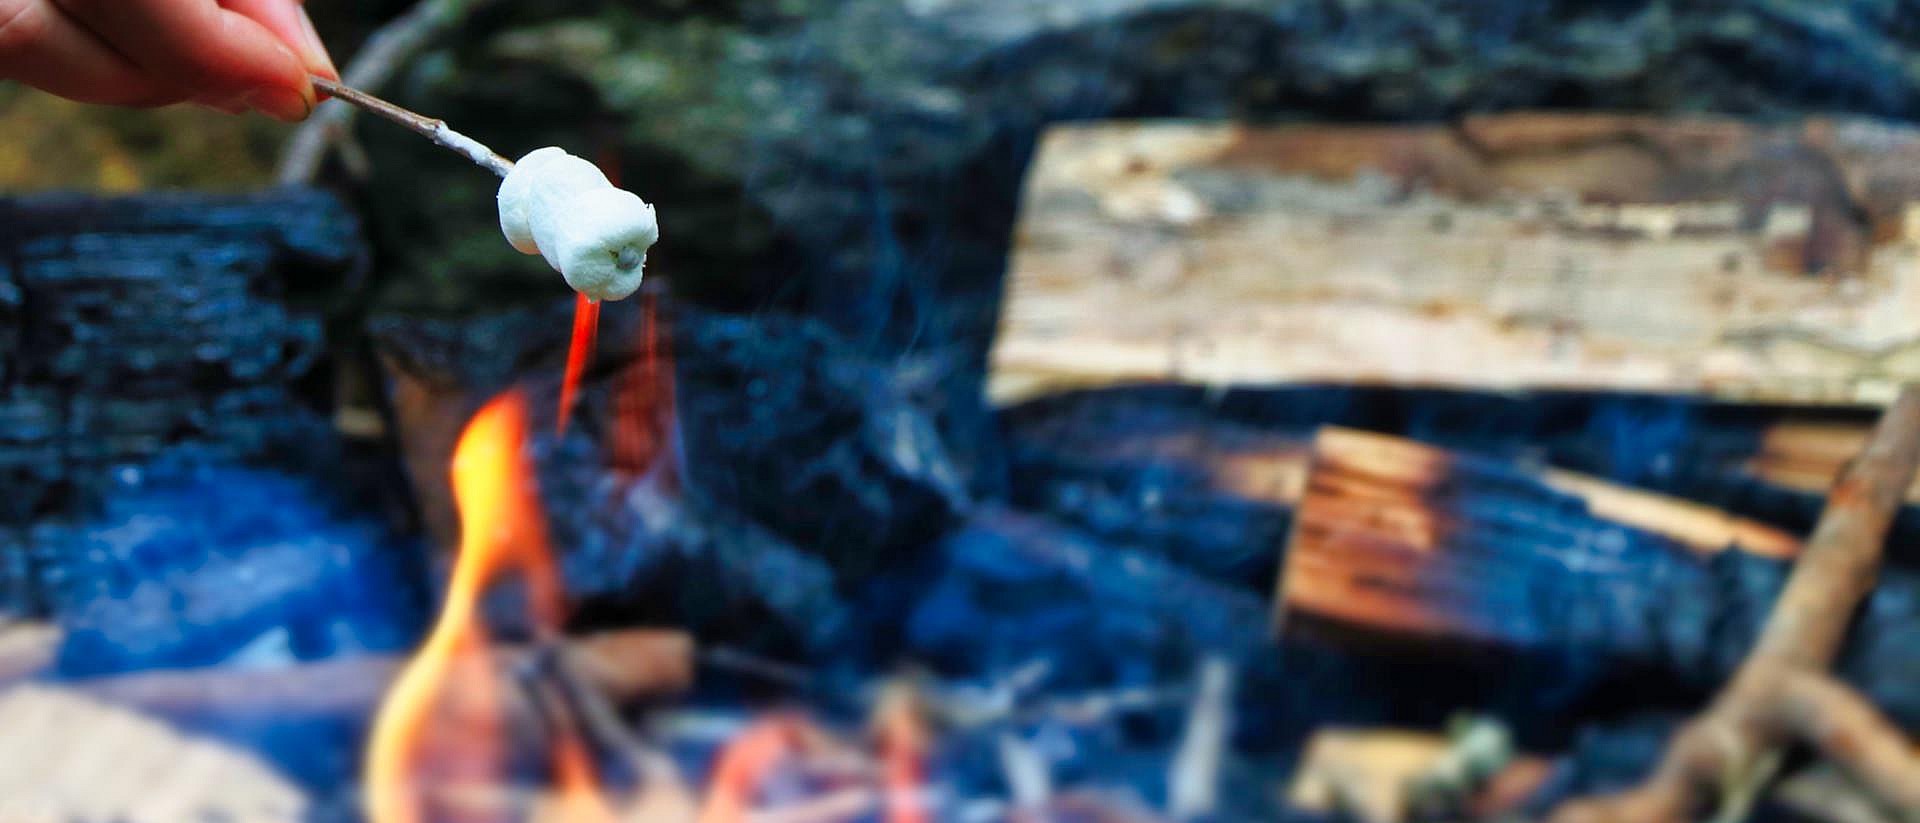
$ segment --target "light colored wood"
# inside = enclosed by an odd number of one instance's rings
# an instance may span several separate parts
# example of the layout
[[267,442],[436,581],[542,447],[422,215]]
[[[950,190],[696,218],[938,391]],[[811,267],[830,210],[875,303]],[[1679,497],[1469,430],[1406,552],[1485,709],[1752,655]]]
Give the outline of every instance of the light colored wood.
[[1728,121],[1536,114],[1477,119],[1453,126],[1385,127],[1098,123],[1057,127],[1044,138],[1024,198],[991,367],[989,394],[1001,405],[1060,390],[1142,381],[1229,385],[1328,382],[1507,389],[1567,387],[1690,393],[1769,402],[1883,404],[1899,382],[1920,376],[1920,131],[1862,122],[1812,121],[1792,127],[1755,127]]
[[66,823],[70,821],[114,820],[129,823],[174,823],[189,820],[219,820],[234,823],[297,823],[308,818],[309,800],[304,791],[248,754],[210,741],[186,736],[147,716],[56,687],[23,683],[0,692],[0,816],[6,823]]
[[[1446,761],[1459,756],[1458,742],[1440,734],[1412,730],[1327,727],[1316,731],[1308,741],[1287,791],[1288,804],[1297,809],[1372,823],[1401,823],[1409,818],[1415,783]],[[1520,806],[1549,776],[1549,761],[1523,754],[1510,760],[1469,803],[1484,813],[1472,819],[1504,819]]]
[[0,687],[37,674],[52,664],[64,633],[49,623],[23,622],[0,622]]
[[[1757,452],[1746,461],[1745,469],[1754,476],[1771,484],[1810,493],[1823,494],[1829,491],[1845,466],[1865,445],[1872,430],[1870,422],[1851,423],[1827,421],[1790,421],[1769,426],[1761,438]],[[1920,481],[1907,491],[1909,503],[1920,503]]]

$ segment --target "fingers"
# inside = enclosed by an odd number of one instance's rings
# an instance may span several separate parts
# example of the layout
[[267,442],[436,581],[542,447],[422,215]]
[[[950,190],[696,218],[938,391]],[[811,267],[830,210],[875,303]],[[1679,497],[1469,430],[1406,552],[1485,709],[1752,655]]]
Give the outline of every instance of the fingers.
[[[236,95],[249,106],[282,120],[302,120],[311,110],[315,99],[306,64],[267,26],[247,15],[221,6],[214,0],[53,0],[56,7],[109,45],[156,84],[165,83],[186,90],[198,98],[231,98]],[[265,7],[267,0],[256,0],[252,5]]]
[[157,105],[182,100],[188,96],[172,85],[156,83],[94,33],[84,28],[48,0],[0,0],[0,79],[14,80],[81,102],[121,105]]
[[339,73],[304,8],[300,0],[219,0],[219,5],[258,22],[297,54],[311,73],[339,80]]

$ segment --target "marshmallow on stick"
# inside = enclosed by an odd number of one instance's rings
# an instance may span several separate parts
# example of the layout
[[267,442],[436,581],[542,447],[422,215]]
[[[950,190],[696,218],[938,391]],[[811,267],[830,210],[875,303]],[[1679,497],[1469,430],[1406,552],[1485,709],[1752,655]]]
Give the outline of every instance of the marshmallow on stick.
[[518,161],[502,182],[498,196],[500,225],[508,241],[522,253],[541,255],[577,291],[595,300],[619,300],[632,294],[641,284],[647,251],[659,237],[654,208],[632,193],[614,187],[595,165],[554,146],[533,151]]
[[632,193],[617,188],[591,163],[554,146],[535,150],[513,164],[482,144],[448,127],[444,121],[417,114],[374,96],[316,75],[310,79],[319,90],[400,124],[504,177],[498,195],[500,225],[510,244],[524,253],[541,255],[578,292],[597,301],[624,299],[640,287],[647,252],[659,236],[654,208]]

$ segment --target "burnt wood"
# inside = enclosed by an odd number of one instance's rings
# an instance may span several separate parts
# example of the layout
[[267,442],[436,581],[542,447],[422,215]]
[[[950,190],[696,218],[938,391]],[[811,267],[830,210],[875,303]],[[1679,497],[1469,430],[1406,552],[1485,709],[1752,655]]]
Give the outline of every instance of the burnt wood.
[[196,445],[235,459],[257,458],[325,429],[308,386],[319,383],[326,346],[324,298],[353,288],[364,269],[365,248],[356,218],[337,198],[316,190],[283,189],[246,195],[154,194],[115,198],[62,193],[0,199],[0,450],[0,591],[0,611],[43,613],[48,609],[45,579],[61,565],[68,541],[40,545],[35,528],[87,517],[121,472],[175,446]]
[[[1792,567],[1778,552],[1762,553],[1757,524],[1728,520],[1723,540],[1673,528],[1674,520],[1623,517],[1581,494],[1555,485],[1550,474],[1487,458],[1376,435],[1338,432],[1320,439],[1286,556],[1280,605],[1286,625],[1344,645],[1385,643],[1403,651],[1417,644],[1445,654],[1471,647],[1498,647],[1587,660],[1592,683],[1631,678],[1646,695],[1697,693],[1725,681],[1754,642]],[[1908,568],[1887,570],[1865,605],[1840,656],[1839,673],[1898,721],[1911,727],[1920,722],[1920,698],[1910,644],[1920,637],[1920,579]]]

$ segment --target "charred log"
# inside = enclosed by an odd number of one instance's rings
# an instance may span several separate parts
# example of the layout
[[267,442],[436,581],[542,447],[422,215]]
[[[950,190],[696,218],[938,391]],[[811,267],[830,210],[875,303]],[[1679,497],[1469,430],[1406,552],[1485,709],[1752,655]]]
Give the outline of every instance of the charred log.
[[153,195],[106,200],[74,194],[0,199],[0,353],[0,482],[9,492],[0,510],[0,609],[36,614],[56,608],[44,579],[69,560],[58,546],[44,546],[32,526],[67,523],[89,515],[114,483],[118,469],[141,463],[175,446],[194,445],[237,460],[257,459],[325,429],[310,386],[325,351],[324,316],[319,296],[343,293],[360,274],[363,249],[356,220],[332,196],[309,190],[290,189],[249,196]]
[[[1568,483],[1568,476],[1377,435],[1334,431],[1319,440],[1287,553],[1279,606],[1287,628],[1362,646],[1419,644],[1463,653],[1490,647],[1587,660],[1588,686],[1635,676],[1642,693],[1681,700],[1726,680],[1752,644],[1791,567],[1780,555],[1797,553],[1797,540],[1760,524],[1708,513],[1693,505],[1642,495],[1636,508],[1595,496],[1595,482]],[[1870,597],[1841,659],[1840,674],[1903,724],[1920,725],[1920,692],[1914,689],[1913,661],[1901,648],[1920,636],[1920,576],[1893,568]]]

